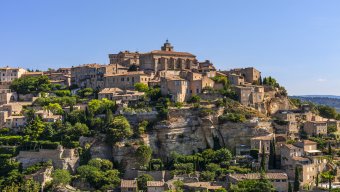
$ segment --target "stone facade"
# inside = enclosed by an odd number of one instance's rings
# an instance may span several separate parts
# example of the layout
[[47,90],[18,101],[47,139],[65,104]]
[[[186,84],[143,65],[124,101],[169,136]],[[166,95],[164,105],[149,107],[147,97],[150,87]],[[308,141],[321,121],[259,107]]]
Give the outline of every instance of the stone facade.
[[20,151],[18,155],[18,156],[14,158],[21,163],[22,163],[23,168],[26,168],[37,163],[42,162],[46,162],[50,160],[52,160],[53,167],[57,169],[67,169],[73,172],[74,172],[78,164],[79,157],[77,152],[76,149],[66,149],[60,146],[59,145],[58,149],[52,150],[54,149],[41,149],[38,151]]
[[307,135],[311,136],[326,135],[327,133],[327,122],[319,121],[308,121],[304,123],[304,125],[303,129],[307,134]]
[[22,68],[16,68],[6,67],[2,67],[4,68],[0,68],[0,83],[9,83],[16,79],[20,78],[25,72],[26,74],[26,70]]
[[166,77],[162,77],[161,80],[161,91],[162,95],[170,95],[171,99],[176,102],[183,102],[187,99],[188,93],[187,94],[188,88],[188,82],[184,79],[181,78],[177,76],[168,76]]
[[105,75],[104,80],[104,87],[107,88],[118,88],[123,90],[130,89],[134,89],[134,85],[137,83],[142,83],[147,85],[149,81],[153,78],[153,75],[145,74],[145,73],[141,71],[136,71],[138,72],[128,72],[123,74],[119,74]]
[[107,75],[119,74],[126,73],[127,69],[117,64],[104,65],[96,64],[87,64],[85,65],[81,65],[76,67],[72,67],[71,72],[71,84],[76,85],[79,87],[83,88],[84,87],[96,89],[100,89],[104,88],[104,76]]

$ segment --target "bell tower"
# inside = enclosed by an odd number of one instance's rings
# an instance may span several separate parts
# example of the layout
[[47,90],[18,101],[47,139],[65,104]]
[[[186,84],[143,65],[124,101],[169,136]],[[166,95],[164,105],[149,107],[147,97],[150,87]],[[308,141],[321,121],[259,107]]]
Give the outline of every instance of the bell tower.
[[173,51],[173,46],[171,46],[171,43],[169,43],[168,39],[167,39],[163,46],[161,48],[162,51]]

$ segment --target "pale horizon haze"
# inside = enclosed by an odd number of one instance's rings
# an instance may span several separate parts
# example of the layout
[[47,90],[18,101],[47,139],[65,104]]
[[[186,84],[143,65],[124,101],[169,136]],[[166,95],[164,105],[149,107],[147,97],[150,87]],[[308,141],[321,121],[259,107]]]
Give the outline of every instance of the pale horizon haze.
[[262,71],[262,77],[271,76],[277,79],[280,84],[288,90],[289,95],[340,95],[340,1],[332,0],[327,1],[315,0],[287,0],[283,1],[261,0],[254,1],[248,0],[229,1],[225,0],[206,1],[200,0],[145,1],[119,0],[115,1],[109,0],[92,1],[88,0],[32,0],[28,1],[20,0],[0,0],[0,67],[6,66],[45,70],[49,68],[69,67],[89,63],[98,63],[105,64],[109,63],[108,54],[126,50],[144,52],[159,49],[167,38],[173,45],[175,50],[189,52],[195,54],[199,61],[209,60],[213,62],[217,69],[226,69],[252,66]]

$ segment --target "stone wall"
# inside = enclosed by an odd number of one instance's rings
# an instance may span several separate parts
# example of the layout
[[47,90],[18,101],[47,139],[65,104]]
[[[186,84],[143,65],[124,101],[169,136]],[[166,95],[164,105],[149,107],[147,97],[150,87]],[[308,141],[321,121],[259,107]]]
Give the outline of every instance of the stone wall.
[[64,149],[60,146],[59,148],[55,150],[47,149],[41,149],[38,151],[20,151],[17,157],[16,156],[16,160],[22,163],[23,168],[26,168],[37,163],[42,162],[48,162],[46,161],[52,160],[53,167],[57,169],[67,169],[71,171],[75,171],[76,167],[78,166],[78,162],[79,158],[76,149]]

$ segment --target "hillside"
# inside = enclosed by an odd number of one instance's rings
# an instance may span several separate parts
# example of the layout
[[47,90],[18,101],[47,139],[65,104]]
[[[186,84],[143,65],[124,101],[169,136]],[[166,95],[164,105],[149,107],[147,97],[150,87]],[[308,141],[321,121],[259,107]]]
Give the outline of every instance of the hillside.
[[291,96],[291,98],[297,98],[303,101],[307,101],[312,102],[317,104],[326,105],[336,108],[337,111],[340,112],[340,96],[324,95],[306,95],[302,96]]

